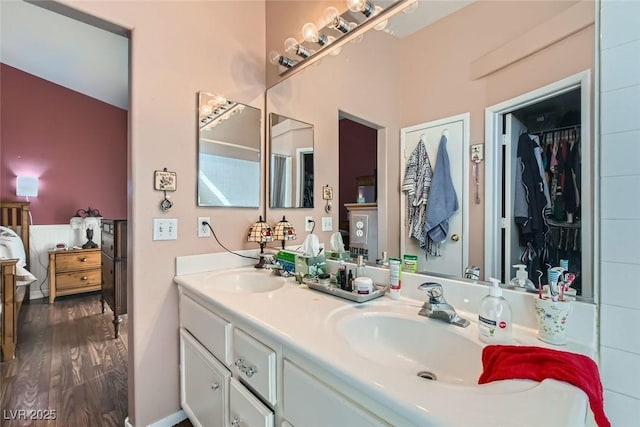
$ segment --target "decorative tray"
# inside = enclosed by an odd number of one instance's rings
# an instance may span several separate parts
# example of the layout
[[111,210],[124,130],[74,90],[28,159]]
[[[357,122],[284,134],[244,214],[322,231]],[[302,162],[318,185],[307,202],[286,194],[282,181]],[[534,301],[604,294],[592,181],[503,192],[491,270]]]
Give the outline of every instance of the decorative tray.
[[315,279],[304,279],[303,283],[311,289],[332,295],[345,299],[359,303],[366,302],[375,299],[384,295],[387,287],[382,285],[373,285],[376,289],[372,292],[368,294],[359,294],[354,292],[343,290],[333,285],[319,285]]

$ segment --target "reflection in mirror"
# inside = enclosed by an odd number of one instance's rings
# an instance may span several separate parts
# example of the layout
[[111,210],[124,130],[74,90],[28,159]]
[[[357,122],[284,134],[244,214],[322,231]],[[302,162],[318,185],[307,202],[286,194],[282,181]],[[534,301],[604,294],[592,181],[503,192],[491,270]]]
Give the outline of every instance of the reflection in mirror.
[[[357,44],[345,39],[340,54],[322,56],[322,61],[295,73],[297,67],[284,72],[284,78],[267,91],[266,109],[293,117],[304,117],[314,124],[314,133],[319,142],[315,154],[323,162],[316,170],[315,180],[338,188],[337,200],[345,196],[338,187],[339,142],[338,121],[341,111],[378,125],[377,163],[378,249],[375,259],[384,251],[390,256],[404,256],[400,245],[401,217],[407,213],[399,210],[401,199],[406,197],[398,186],[407,170],[400,170],[401,156],[412,154],[401,151],[400,130],[460,114],[469,114],[470,124],[465,130],[471,143],[483,150],[484,161],[473,164],[460,156],[449,160],[459,162],[470,178],[462,181],[467,190],[468,235],[455,240],[453,233],[446,243],[463,242],[468,245],[468,264],[457,265],[458,277],[471,265],[480,266],[480,278],[501,277],[500,262],[494,266],[485,260],[500,259],[503,252],[501,218],[505,204],[514,205],[501,193],[502,172],[511,177],[511,170],[503,171],[503,121],[495,119],[497,132],[489,132],[486,110],[513,100],[521,102],[498,114],[515,113],[526,106],[521,96],[587,71],[594,73],[594,20],[592,7],[577,11],[578,6],[561,1],[533,2],[425,2],[410,15],[401,13],[390,17],[385,31],[368,31]],[[598,190],[593,185],[593,154],[597,149],[587,135],[580,135],[582,163],[581,233],[577,238],[573,230],[569,244],[563,232],[561,252],[570,245],[576,259],[573,263],[563,252],[557,259],[569,260],[569,268],[583,273],[582,296],[588,299],[594,297],[594,286],[586,287],[585,266],[598,264],[593,249],[593,225],[584,220],[594,214],[593,196]],[[543,118],[552,130],[562,125],[548,123],[550,118],[561,118],[561,113],[544,104],[546,110],[532,112],[530,119],[539,124]],[[528,34],[517,28],[506,31],[501,24],[518,20],[524,13],[528,17]],[[546,34],[560,19],[564,24],[554,40],[525,36],[529,34]],[[591,131],[593,110],[582,107],[581,129]],[[573,57],[566,68],[548,67],[541,69],[541,65],[560,61],[569,54]],[[490,241],[486,224],[499,224],[488,231],[499,237]],[[513,270],[503,274],[503,281],[508,283],[515,274]],[[574,24],[572,20],[578,12],[583,18],[583,25]],[[427,257],[426,273],[433,274],[435,270]],[[516,234],[509,232],[504,241],[515,240]],[[592,90],[592,84],[579,83],[578,87]],[[287,22],[267,23],[278,29]],[[330,233],[319,235],[328,244]],[[510,267],[517,262],[510,259],[503,264]],[[277,7],[278,2],[267,2],[267,7]],[[529,126],[528,133],[543,131]],[[427,25],[430,19],[437,21],[434,25]],[[581,99],[590,99],[589,91]],[[336,222],[338,209],[332,213]]]
[[250,207],[260,207],[260,188],[261,110],[250,106],[238,103],[210,93],[199,92],[199,124],[198,193],[198,206]]
[[314,167],[313,125],[271,112],[270,117],[270,180],[269,191],[271,208],[313,208]]

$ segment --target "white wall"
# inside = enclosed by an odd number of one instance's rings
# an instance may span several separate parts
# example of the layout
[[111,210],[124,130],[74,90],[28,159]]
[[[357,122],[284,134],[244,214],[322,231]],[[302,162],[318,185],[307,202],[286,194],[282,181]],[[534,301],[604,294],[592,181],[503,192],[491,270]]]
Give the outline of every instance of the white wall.
[[600,89],[601,197],[600,203],[601,221],[601,285],[600,306],[601,374],[605,393],[605,409],[613,426],[637,425],[640,414],[640,345],[638,330],[640,323],[640,251],[637,246],[640,241],[640,158],[640,1],[615,1],[603,0],[601,4],[601,85]]

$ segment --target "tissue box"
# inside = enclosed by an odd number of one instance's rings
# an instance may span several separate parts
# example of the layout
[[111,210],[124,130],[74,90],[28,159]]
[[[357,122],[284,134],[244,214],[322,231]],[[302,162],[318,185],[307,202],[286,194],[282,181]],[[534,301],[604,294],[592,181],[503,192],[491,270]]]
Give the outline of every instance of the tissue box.
[[318,256],[312,257],[300,255],[296,255],[295,264],[295,273],[303,275],[316,276],[323,273],[327,272],[326,260],[325,256]]
[[351,259],[350,252],[346,251],[327,251],[325,256],[329,259],[336,260],[349,260]]
[[296,254],[292,252],[281,250],[276,256],[276,261],[282,266],[284,270],[291,273],[295,273]]

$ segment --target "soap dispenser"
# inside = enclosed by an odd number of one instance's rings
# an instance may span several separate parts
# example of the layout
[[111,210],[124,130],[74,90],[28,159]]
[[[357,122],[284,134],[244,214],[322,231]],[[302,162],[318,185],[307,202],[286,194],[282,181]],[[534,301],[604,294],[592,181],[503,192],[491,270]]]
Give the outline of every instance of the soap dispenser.
[[532,281],[528,278],[528,274],[526,270],[526,265],[522,264],[517,264],[512,266],[516,269],[516,277],[512,278],[509,284],[515,287],[525,288],[527,290],[535,291],[537,290],[535,286]]
[[492,344],[511,344],[512,317],[511,308],[507,300],[503,297],[499,279],[489,278],[492,284],[489,294],[482,299],[478,313],[478,336],[481,341]]

